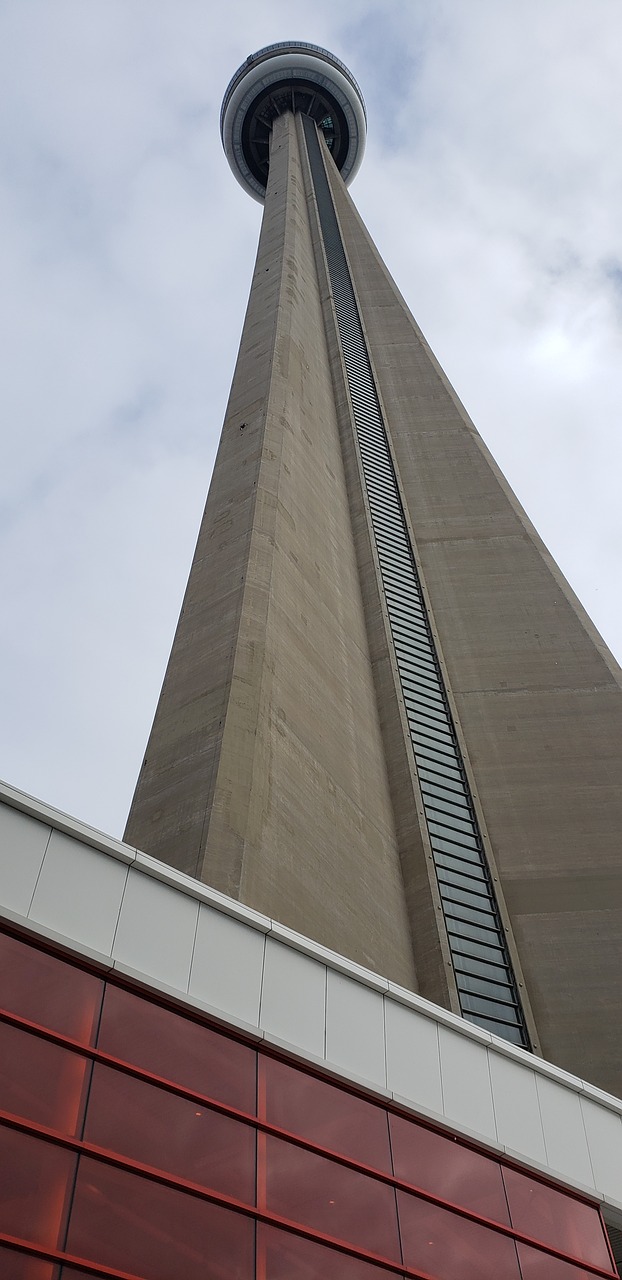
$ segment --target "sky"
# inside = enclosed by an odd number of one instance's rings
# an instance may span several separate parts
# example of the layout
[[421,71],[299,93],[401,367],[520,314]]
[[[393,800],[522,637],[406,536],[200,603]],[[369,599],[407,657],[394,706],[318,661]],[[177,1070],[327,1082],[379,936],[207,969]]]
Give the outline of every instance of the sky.
[[110,834],[121,835],[148,735],[185,586],[230,385],[257,244],[262,209],[236,185],[221,150],[218,122],[223,91],[237,66],[257,47],[288,38],[327,46],[349,66],[366,96],[369,125],[366,157],[350,190],[384,258],[464,404],[554,556],[616,656],[622,659],[622,502],[619,495],[622,466],[622,5],[616,0],[319,0],[230,0],[224,7],[205,0],[0,0],[0,434],[0,778]]

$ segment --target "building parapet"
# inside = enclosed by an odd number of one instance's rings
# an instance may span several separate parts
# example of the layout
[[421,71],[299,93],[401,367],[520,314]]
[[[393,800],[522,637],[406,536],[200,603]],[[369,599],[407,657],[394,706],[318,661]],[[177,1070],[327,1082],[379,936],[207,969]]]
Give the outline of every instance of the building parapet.
[[0,917],[8,924],[89,961],[103,971],[115,970],[143,986],[283,1051],[481,1143],[601,1201],[609,1222],[622,1226],[622,1102],[585,1081],[502,1040],[139,851],[0,782]]

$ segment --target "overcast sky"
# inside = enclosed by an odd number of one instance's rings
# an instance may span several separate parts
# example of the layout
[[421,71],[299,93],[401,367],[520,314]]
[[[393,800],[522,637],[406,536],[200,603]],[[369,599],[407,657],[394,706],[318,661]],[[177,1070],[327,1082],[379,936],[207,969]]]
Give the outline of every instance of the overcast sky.
[[402,291],[462,399],[534,522],[614,652],[622,657],[622,502],[620,497],[622,370],[622,5],[616,0],[300,0],[227,0],[0,0],[0,262],[2,466],[0,470],[0,777],[112,834],[121,834],[151,722],[182,597],[230,384],[256,248],[261,210],[237,187],[221,151],[217,122],[223,91],[238,63],[265,43],[291,38],[323,44],[347,63],[363,89],[369,116],[368,153],[351,192]]

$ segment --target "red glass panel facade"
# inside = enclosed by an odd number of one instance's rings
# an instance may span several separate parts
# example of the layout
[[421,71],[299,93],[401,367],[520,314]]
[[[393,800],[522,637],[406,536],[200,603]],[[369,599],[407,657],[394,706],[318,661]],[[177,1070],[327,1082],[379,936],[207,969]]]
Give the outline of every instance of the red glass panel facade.
[[573,1199],[553,1187],[545,1186],[540,1182],[516,1170],[508,1168],[504,1173],[512,1224],[515,1228],[567,1253],[579,1260],[596,1266],[605,1267],[609,1261],[607,1248],[599,1222],[588,1205]]
[[512,1238],[404,1192],[398,1192],[400,1222],[405,1261],[408,1265],[440,1280],[490,1280],[520,1280],[515,1243]]
[[3,1124],[0,1128],[0,1232],[23,1238],[35,1244],[56,1247],[61,1239],[66,1219],[70,1189],[76,1166],[76,1156],[72,1151],[37,1138]]
[[142,1067],[149,1072],[244,1111],[254,1113],[256,1104],[256,1053],[246,1046],[213,1031],[204,1025],[170,1011],[126,990],[107,984],[98,1039],[98,1047],[115,1057]]
[[297,1235],[260,1224],[258,1230],[257,1259],[257,1274],[267,1280],[396,1280],[395,1273]]
[[15,1280],[58,1280],[59,1272],[58,1266],[42,1259],[32,1257],[26,1254],[4,1246],[0,1246],[0,1275]]
[[256,1134],[254,1128],[204,1106],[97,1063],[94,1067],[84,1136],[87,1141],[178,1177],[250,1203],[254,1202]]
[[22,1017],[88,1044],[92,1042],[99,1015],[104,984],[101,980],[74,965],[7,934],[0,932],[0,1008],[18,1014]]
[[439,1280],[566,1280],[616,1276],[597,1207],[416,1120],[243,1042],[190,1016],[85,971],[22,940],[0,935],[0,1220],[0,1273],[5,1280],[82,1280],[106,1276],[138,1280],[380,1280],[427,1277]]
[[321,1147],[345,1155],[370,1167],[390,1173],[392,1168],[387,1114],[385,1110],[324,1080],[282,1062],[261,1055],[259,1063],[260,1114],[272,1124],[306,1138]]
[[156,1280],[168,1280],[178,1276],[188,1280],[254,1280],[254,1222],[221,1206],[88,1158],[81,1157],[67,1244],[69,1252]]
[[81,1126],[86,1096],[86,1088],[91,1069],[90,1060],[47,1040],[0,1021],[0,1103],[2,1110],[52,1128],[64,1134],[75,1135]]
[[401,1262],[395,1193],[393,1186],[369,1177],[362,1173],[276,1138],[268,1137],[266,1141],[266,1210],[320,1232],[355,1245],[395,1262]]
[[594,1280],[594,1273],[574,1264],[566,1262],[552,1255],[545,1258],[541,1252],[530,1247],[519,1243],[517,1246],[522,1280]]
[[395,1173],[399,1179],[449,1202],[460,1205],[480,1215],[501,1223],[510,1222],[500,1163],[463,1145],[453,1138],[416,1124],[399,1116],[390,1115],[391,1138]]

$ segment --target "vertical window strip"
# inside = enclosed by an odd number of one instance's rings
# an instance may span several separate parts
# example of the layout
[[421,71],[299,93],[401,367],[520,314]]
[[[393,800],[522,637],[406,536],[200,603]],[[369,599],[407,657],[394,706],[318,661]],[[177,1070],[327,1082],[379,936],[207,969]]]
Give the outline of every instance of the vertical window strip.
[[[504,967],[509,977],[508,1032],[500,1021],[498,1033],[529,1048],[529,1040],[489,870],[447,698],[415,558],[407,528],[385,426],[353,288],[321,153],[316,127],[310,118],[302,117],[307,147],[353,412],[354,422],[374,535],[379,556],[380,572],[397,667],[409,707],[408,718],[416,766],[429,767],[429,754],[436,738],[441,751],[455,758],[461,806],[469,820],[477,864],[486,882],[488,893],[476,914],[489,931],[491,958]],[[441,827],[437,826],[440,816],[426,787],[422,796],[445,919],[462,918],[467,928],[476,915],[469,906],[451,901],[437,854],[439,832],[450,838],[452,825],[460,832],[459,820],[450,813]],[[433,674],[442,699],[435,704],[433,718],[411,708],[413,685],[425,697],[426,685],[419,681],[414,667],[403,662],[406,652],[421,656]],[[464,1018],[479,1022],[487,1004],[459,989],[463,984],[458,980],[458,993]],[[387,552],[387,538],[400,558],[398,592]],[[456,970],[456,940],[453,932],[447,935]],[[491,978],[490,993],[491,1002],[499,989]],[[482,977],[480,989],[484,995],[486,976]],[[493,1018],[497,1009],[491,1004]]]

